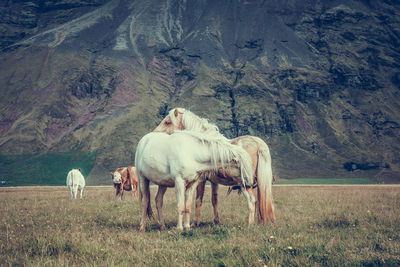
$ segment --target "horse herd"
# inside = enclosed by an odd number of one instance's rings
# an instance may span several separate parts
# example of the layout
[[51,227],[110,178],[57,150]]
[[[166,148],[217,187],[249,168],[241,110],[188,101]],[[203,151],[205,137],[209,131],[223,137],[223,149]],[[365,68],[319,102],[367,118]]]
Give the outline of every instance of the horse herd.
[[[275,222],[274,208],[272,194],[272,184],[275,178],[272,173],[270,152],[266,143],[260,138],[253,136],[241,136],[234,139],[228,139],[220,133],[217,126],[187,110],[180,108],[174,108],[168,114],[152,132],[145,135],[138,143],[135,156],[136,169],[131,166],[120,168],[111,174],[117,197],[122,197],[124,191],[130,191],[140,199],[142,211],[140,231],[146,231],[146,217],[152,217],[153,212],[150,203],[150,181],[159,187],[155,199],[160,229],[165,229],[165,225],[162,211],[163,197],[168,187],[175,187],[178,218],[177,227],[180,230],[199,225],[201,207],[206,181],[210,181],[212,189],[212,203],[214,211],[214,222],[219,224],[218,205],[218,185],[221,184],[240,190],[246,198],[249,212],[248,219],[248,226],[255,224],[256,212],[259,223]],[[71,192],[71,197],[75,199],[79,188],[81,198],[85,182],[80,170],[73,169],[67,175],[67,186]],[[194,221],[190,226],[190,216],[193,198],[193,194],[196,189],[196,205]]]

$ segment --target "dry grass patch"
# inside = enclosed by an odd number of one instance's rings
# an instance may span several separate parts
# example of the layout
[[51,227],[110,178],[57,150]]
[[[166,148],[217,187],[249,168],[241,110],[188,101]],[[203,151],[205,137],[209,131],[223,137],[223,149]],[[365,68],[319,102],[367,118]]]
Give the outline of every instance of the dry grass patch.
[[[400,265],[400,211],[400,186],[274,186],[273,191],[275,200],[277,225],[247,227],[247,209],[244,197],[233,194],[225,196],[226,188],[221,187],[219,205],[222,224],[216,226],[211,223],[213,219],[209,187],[206,191],[200,227],[182,232],[176,230],[175,194],[171,189],[167,191],[164,206],[165,219],[168,230],[160,232],[156,220],[149,221],[147,233],[139,233],[140,209],[138,202],[127,194],[124,201],[115,201],[113,187],[87,187],[82,200],[70,201],[67,189],[63,187],[0,188],[0,199],[2,204],[0,208],[0,265],[32,265],[36,266],[55,265],[129,265],[198,266],[202,265],[215,266],[249,265],[254,266],[295,266],[380,265],[395,266]],[[152,200],[156,189],[152,188]]]

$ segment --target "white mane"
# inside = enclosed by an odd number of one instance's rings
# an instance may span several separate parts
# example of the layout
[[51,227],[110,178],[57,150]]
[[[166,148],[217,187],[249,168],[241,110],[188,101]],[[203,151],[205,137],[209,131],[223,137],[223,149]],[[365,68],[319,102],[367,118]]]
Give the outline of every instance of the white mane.
[[[207,119],[199,117],[190,111],[182,108],[177,108],[178,112],[182,114],[182,122],[181,122],[184,127],[185,131],[186,130],[205,133],[211,135],[213,135],[220,138],[227,139],[219,132],[219,128],[214,124],[208,121]],[[176,125],[179,123],[176,118],[173,114],[173,113],[175,109],[172,109],[169,114],[171,119],[171,120],[174,125]]]
[[[240,163],[240,167],[242,180],[243,185],[252,185],[254,181],[253,182],[252,167],[252,163],[251,159],[249,155],[241,146],[233,145],[221,134],[216,135],[215,132],[198,132],[186,130],[184,131],[176,131],[176,133],[183,133],[192,136],[200,141],[209,145],[212,166],[216,172],[219,168],[226,168],[237,167],[236,163]],[[225,164],[228,163],[228,166]]]

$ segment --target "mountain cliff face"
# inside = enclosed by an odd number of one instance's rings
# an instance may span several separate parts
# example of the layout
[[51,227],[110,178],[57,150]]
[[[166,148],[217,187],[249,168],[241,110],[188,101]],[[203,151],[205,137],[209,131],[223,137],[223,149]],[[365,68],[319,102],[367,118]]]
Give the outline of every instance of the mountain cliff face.
[[[0,5],[0,88],[1,92],[0,137],[0,155],[8,159],[23,155],[60,155],[74,151],[96,155],[88,180],[89,184],[107,183],[108,173],[118,167],[134,163],[135,146],[142,136],[155,128],[170,108],[183,107],[217,124],[227,137],[250,134],[263,138],[270,147],[275,175],[282,178],[315,177],[368,177],[381,181],[400,182],[400,4],[396,1],[293,1],[251,1],[176,0],[94,1],[68,0],[54,1],[21,1],[3,1]],[[1,167],[4,176],[11,182],[13,173],[4,160]]]

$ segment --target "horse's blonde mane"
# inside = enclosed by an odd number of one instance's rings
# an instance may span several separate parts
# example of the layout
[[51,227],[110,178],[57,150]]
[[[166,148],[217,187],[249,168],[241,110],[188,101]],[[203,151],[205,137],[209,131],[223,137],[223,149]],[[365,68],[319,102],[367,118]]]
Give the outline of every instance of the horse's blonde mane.
[[192,136],[200,141],[209,145],[211,157],[211,161],[215,172],[220,168],[224,169],[232,167],[231,163],[235,162],[239,164],[241,172],[242,181],[243,185],[252,185],[254,181],[253,182],[252,167],[252,162],[250,157],[248,153],[241,147],[236,145],[232,145],[227,138],[220,134],[218,135],[200,132],[186,130],[184,131],[176,131],[176,133],[183,133]]
[[[184,127],[185,131],[186,130],[205,133],[207,134],[226,139],[219,131],[219,127],[214,124],[208,121],[207,119],[199,117],[190,111],[182,108],[175,108],[179,111],[178,112],[182,114],[182,120],[181,122]],[[178,121],[174,115],[173,117],[173,113],[176,109],[172,109],[169,114],[171,119],[174,124],[174,125],[178,125]]]

